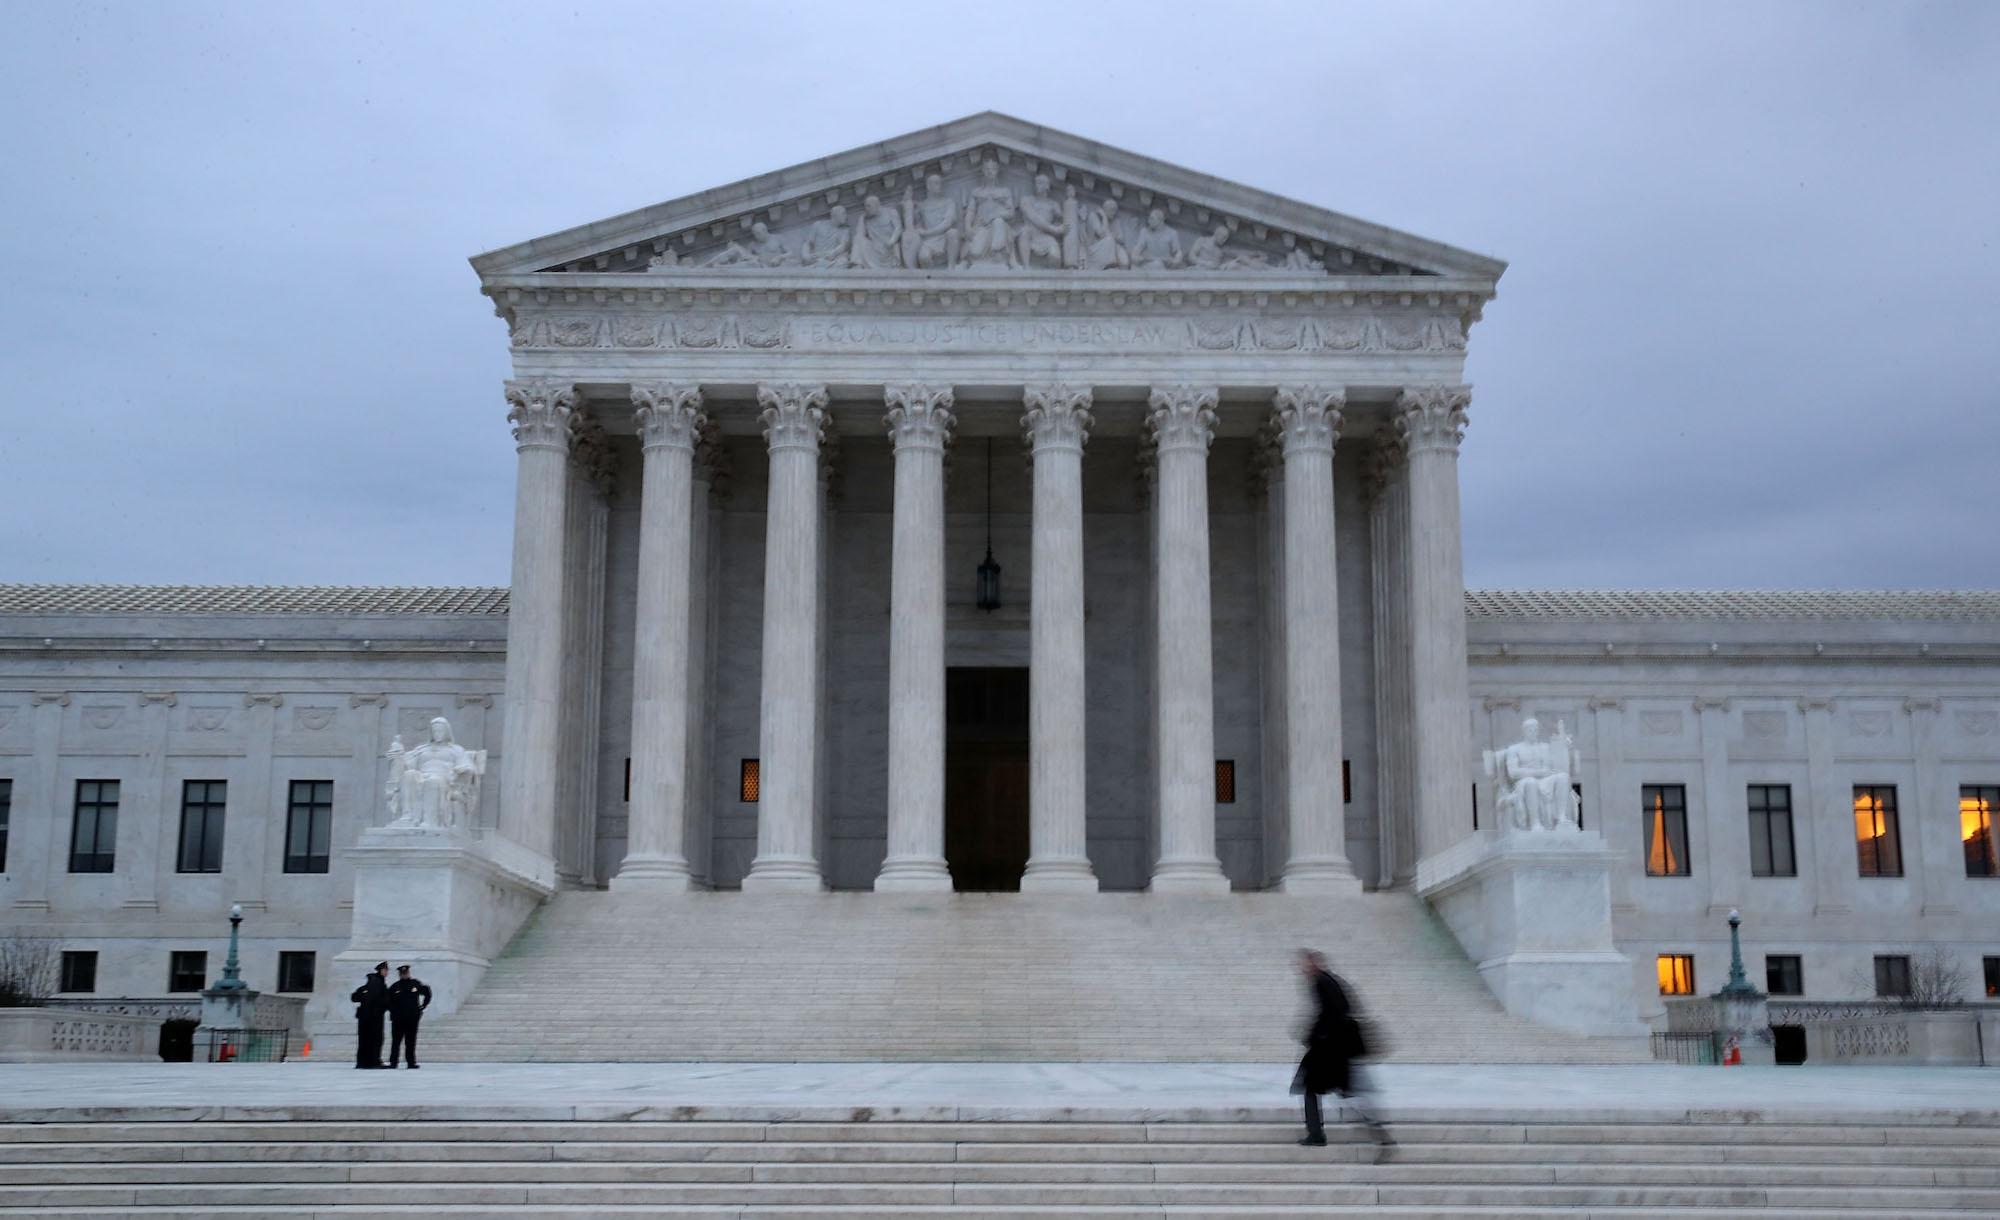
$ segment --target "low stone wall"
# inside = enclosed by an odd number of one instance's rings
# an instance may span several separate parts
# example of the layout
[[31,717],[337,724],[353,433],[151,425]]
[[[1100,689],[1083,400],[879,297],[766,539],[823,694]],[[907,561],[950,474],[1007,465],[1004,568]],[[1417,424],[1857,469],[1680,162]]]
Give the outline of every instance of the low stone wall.
[[[1817,1065],[1879,1065],[1976,1066],[1982,1063],[1982,1014],[1974,1011],[1907,1011],[1849,1019],[1806,1022],[1807,1063]],[[1996,1048],[1988,1048],[1984,1055],[1991,1059]]]
[[97,1061],[158,1061],[160,1020],[155,1017],[94,1012],[63,1008],[42,1007],[0,1009],[0,1062]]

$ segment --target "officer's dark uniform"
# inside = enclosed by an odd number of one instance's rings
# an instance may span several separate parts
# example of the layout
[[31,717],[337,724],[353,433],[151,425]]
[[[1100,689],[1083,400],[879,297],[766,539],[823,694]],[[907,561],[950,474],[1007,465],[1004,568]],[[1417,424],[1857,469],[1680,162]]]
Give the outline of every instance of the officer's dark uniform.
[[432,990],[415,977],[405,975],[387,988],[392,1037],[389,1066],[394,1068],[401,1058],[406,1058],[409,1068],[418,1068],[416,1047],[419,1022],[422,1014],[432,1000]]
[[381,1054],[383,1042],[383,1017],[389,1006],[389,991],[380,971],[386,969],[385,962],[368,975],[361,986],[355,989],[350,998],[356,1003],[357,1033],[357,1068],[382,1068]]

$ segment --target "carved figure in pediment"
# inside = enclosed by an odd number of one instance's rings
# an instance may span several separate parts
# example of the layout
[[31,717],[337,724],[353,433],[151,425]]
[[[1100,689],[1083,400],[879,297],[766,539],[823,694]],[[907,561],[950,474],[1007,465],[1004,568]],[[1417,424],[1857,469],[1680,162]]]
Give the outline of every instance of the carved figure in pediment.
[[999,164],[989,159],[981,164],[981,184],[972,190],[967,211],[967,228],[962,248],[962,260],[966,266],[999,265],[1010,267],[1016,265],[1013,232],[1017,208],[1013,191],[999,182]]
[[1192,267],[1214,270],[1254,269],[1266,266],[1265,257],[1259,253],[1225,250],[1231,234],[1226,225],[1217,225],[1211,234],[1198,237],[1187,249],[1187,264]]
[[925,178],[925,198],[918,203],[906,189],[903,203],[904,219],[904,264],[913,269],[956,266],[960,257],[959,206],[956,200],[944,192],[942,177],[934,173]]
[[1076,198],[1072,187],[1066,203],[1059,203],[1050,195],[1051,181],[1047,175],[1039,174],[1035,176],[1033,193],[1020,201],[1019,210],[1022,222],[1018,239],[1017,261],[1022,268],[1032,266],[1037,259],[1056,266],[1074,266],[1074,260],[1065,256],[1066,250],[1074,249],[1073,237]]
[[1131,248],[1131,265],[1138,269],[1152,270],[1175,269],[1183,265],[1185,256],[1179,233],[1165,224],[1165,212],[1155,207],[1150,212],[1145,226],[1133,240]]
[[1324,271],[1324,264],[1320,261],[1312,258],[1303,247],[1294,247],[1287,255],[1283,264],[1286,270],[1315,271]]
[[895,209],[884,207],[877,196],[869,195],[863,201],[862,216],[855,227],[851,261],[854,266],[871,269],[898,268],[903,266],[903,245],[904,223]]
[[1099,209],[1086,209],[1083,217],[1085,226],[1082,265],[1086,270],[1102,270],[1114,268],[1128,269],[1131,265],[1130,255],[1120,238],[1117,227],[1118,203],[1114,200],[1106,200]]
[[844,206],[836,204],[830,210],[829,215],[813,223],[800,250],[800,258],[805,266],[820,268],[843,267],[848,265],[854,235],[847,221],[847,214]]
[[791,251],[783,239],[773,234],[765,222],[757,221],[751,227],[752,239],[747,245],[733,241],[722,251],[710,258],[704,265],[711,268],[742,266],[765,267],[781,267],[795,264]]
[[670,247],[661,253],[653,256],[648,260],[648,270],[676,269],[680,264],[678,252]]

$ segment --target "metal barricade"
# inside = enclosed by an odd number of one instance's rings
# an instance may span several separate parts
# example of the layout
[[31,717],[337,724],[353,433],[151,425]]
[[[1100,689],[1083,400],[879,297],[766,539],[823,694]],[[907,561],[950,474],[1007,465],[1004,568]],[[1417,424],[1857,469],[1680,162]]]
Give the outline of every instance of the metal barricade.
[[1656,1033],[1651,1034],[1651,1049],[1654,1060],[1690,1066],[1717,1065],[1721,1062],[1714,1033]]
[[207,1063],[239,1062],[283,1062],[288,1059],[290,1048],[290,1031],[285,1029],[214,1029],[206,1031]]

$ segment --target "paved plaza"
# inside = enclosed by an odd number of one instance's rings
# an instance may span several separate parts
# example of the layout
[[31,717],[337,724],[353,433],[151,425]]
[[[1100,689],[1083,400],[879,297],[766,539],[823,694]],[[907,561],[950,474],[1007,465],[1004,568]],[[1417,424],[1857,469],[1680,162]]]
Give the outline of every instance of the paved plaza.
[[[1103,1120],[1266,1121],[1292,1115],[1291,1065],[1031,1064],[932,1063],[432,1064],[421,1072],[361,1073],[337,1062],[269,1064],[41,1064],[0,1066],[0,1121],[136,1118],[349,1117],[364,1109],[374,1118],[479,1117],[524,1119],[852,1119],[939,1121]],[[1692,1068],[1661,1064],[1608,1066],[1398,1065],[1374,1068],[1378,1102],[1392,1121],[1545,1121],[1560,1112],[1563,1121],[1774,1121],[1869,1117],[1877,1121],[1986,1122],[2000,1120],[2000,1071],[1938,1068]]]

